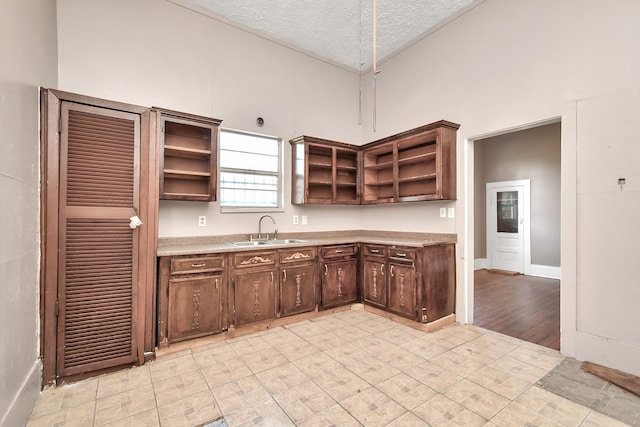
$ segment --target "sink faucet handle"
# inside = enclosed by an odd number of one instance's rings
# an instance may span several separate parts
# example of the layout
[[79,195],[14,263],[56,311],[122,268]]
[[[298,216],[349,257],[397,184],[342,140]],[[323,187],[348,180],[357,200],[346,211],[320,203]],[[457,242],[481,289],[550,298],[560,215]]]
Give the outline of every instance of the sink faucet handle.
[[278,239],[278,231],[279,230],[275,229],[273,239],[276,240]]

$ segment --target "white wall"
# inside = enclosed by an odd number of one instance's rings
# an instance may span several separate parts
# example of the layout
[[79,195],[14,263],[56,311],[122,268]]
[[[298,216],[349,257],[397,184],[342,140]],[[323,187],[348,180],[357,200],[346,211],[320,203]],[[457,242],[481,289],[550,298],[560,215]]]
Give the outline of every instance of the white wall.
[[[281,232],[351,229],[360,227],[361,213],[357,207],[338,207],[330,210],[325,207],[294,206],[290,204],[290,177],[291,149],[289,139],[302,134],[355,143],[360,143],[360,128],[358,124],[358,79],[356,75],[163,0],[113,1],[59,0],[58,4],[59,22],[59,87],[63,90],[146,106],[158,106],[222,119],[224,127],[283,137],[285,174],[285,211],[272,214]],[[259,214],[221,214],[219,203],[168,202],[162,201],[160,205],[159,236],[212,235],[257,232]],[[292,225],[293,214],[308,216],[308,226]],[[197,227],[197,221],[199,215],[207,215],[207,227]],[[262,128],[255,126],[258,115],[266,121]]]
[[[460,18],[381,65],[382,73],[378,75],[377,134],[390,134],[441,118],[462,124],[458,134],[458,192],[456,230],[459,236],[458,261],[457,318],[464,323],[472,320],[473,298],[473,140],[525,127],[559,117],[562,121],[562,281],[561,344],[563,353],[640,375],[640,313],[634,306],[640,299],[638,281],[640,265],[636,260],[640,203],[638,192],[638,135],[640,58],[637,47],[640,43],[640,2],[628,0],[610,2],[575,0],[558,2],[554,0],[487,0]],[[370,117],[367,112],[364,140],[372,135]],[[618,177],[627,177],[627,184],[623,191],[616,185]],[[430,204],[423,212],[433,218]],[[372,108],[369,92],[367,107]]]
[[0,113],[0,152],[0,294],[0,426],[24,425],[28,419],[40,389],[41,369],[39,358],[39,229],[39,86],[56,86],[56,22],[55,2],[44,2],[37,0],[3,0],[0,16]]

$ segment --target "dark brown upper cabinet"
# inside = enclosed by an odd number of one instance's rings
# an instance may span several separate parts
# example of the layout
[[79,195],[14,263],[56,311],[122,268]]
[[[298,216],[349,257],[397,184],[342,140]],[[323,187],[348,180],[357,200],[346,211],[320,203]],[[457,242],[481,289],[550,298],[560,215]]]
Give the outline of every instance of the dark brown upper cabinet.
[[400,202],[456,199],[456,133],[459,125],[446,121],[439,121],[372,142],[363,146],[358,146],[306,136],[301,136],[291,140],[292,148],[292,204],[376,204]]
[[359,153],[356,148],[343,143],[305,136],[300,136],[290,141],[292,145],[292,204],[360,204],[358,163]]
[[218,130],[221,120],[154,107],[159,117],[157,121],[160,128],[158,133],[162,156],[160,160],[160,199],[168,200],[211,201],[216,201],[217,179],[217,146]]

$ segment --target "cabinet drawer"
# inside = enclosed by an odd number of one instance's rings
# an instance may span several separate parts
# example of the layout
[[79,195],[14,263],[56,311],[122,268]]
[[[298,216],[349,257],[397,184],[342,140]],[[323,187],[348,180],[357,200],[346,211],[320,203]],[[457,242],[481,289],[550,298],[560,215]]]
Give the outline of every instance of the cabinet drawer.
[[327,246],[322,248],[322,257],[325,258],[343,257],[346,256],[355,255],[357,252],[357,248],[355,244],[349,244],[347,245]]
[[401,261],[411,262],[416,259],[416,249],[411,248],[393,247],[389,249],[389,258],[394,261],[398,261],[403,262]]
[[367,244],[363,245],[363,251],[365,256],[370,257],[385,257],[386,255],[386,247],[383,245],[376,245]]
[[233,256],[233,266],[236,268],[242,268],[259,266],[268,265],[275,265],[277,255],[276,251],[264,251],[266,252],[235,253]]
[[172,257],[170,269],[171,275],[199,273],[204,272],[211,272],[222,271],[224,267],[224,256],[206,256],[202,257],[196,257],[182,258]]
[[294,248],[290,249],[284,249],[279,251],[279,259],[281,263],[297,262],[314,260],[317,256],[317,252],[316,248]]

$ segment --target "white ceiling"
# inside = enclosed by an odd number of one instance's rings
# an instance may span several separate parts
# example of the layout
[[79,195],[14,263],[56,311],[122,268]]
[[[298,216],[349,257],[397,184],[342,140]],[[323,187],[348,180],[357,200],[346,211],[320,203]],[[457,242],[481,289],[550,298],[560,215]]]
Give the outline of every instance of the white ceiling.
[[[372,39],[372,0],[170,0],[236,26],[326,61],[357,72],[365,71],[372,67],[373,58]],[[377,0],[377,59],[378,63],[431,33],[484,0]]]

